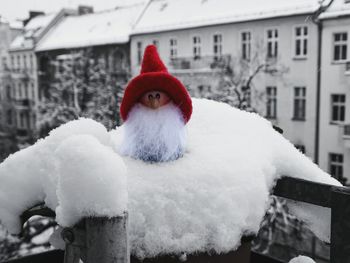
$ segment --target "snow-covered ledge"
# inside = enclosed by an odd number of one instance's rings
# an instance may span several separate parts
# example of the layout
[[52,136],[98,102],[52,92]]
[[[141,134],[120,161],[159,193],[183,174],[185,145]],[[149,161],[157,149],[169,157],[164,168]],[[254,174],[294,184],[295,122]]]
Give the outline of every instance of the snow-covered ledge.
[[[128,211],[131,254],[139,258],[155,257],[161,254],[191,254],[197,252],[214,251],[218,253],[226,253],[239,247],[242,235],[257,233],[262,219],[269,204],[269,197],[274,186],[281,175],[285,175],[321,183],[340,186],[340,183],[321,170],[281,135],[274,131],[270,123],[256,114],[240,111],[225,104],[212,101],[194,99],[193,117],[188,124],[188,146],[183,157],[175,161],[165,163],[151,164],[121,156],[119,152],[120,142],[123,135],[123,126],[110,133],[101,125],[91,120],[82,119],[68,123],[51,132],[49,136],[30,147],[11,156],[0,165],[0,220],[10,231],[16,233],[20,231],[19,215],[25,210],[37,203],[44,201],[47,206],[56,212],[56,220],[62,226],[67,227],[72,226],[83,218],[92,216],[117,217]],[[308,220],[313,231],[323,240],[329,241],[330,210],[314,207],[290,204],[298,218]]]

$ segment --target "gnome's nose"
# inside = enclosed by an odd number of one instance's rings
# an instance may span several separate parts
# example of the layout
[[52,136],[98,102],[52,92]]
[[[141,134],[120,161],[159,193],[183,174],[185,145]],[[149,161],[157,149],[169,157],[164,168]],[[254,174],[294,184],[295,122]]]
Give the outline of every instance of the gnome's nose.
[[141,103],[146,106],[153,109],[156,109],[168,103],[170,99],[169,99],[168,95],[163,92],[159,91],[150,91],[143,95],[143,96],[141,99]]

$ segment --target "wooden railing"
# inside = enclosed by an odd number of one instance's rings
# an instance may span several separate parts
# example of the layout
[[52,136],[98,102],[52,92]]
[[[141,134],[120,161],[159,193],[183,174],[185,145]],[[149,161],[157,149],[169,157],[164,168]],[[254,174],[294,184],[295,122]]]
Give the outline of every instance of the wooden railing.
[[[339,187],[288,177],[279,179],[273,193],[273,195],[297,201],[311,204],[323,207],[331,208],[331,222],[330,263],[350,263],[350,188],[344,187]],[[100,263],[112,262],[125,263],[129,262],[130,258],[124,256],[129,254],[129,249],[124,241],[127,239],[127,234],[126,221],[116,218],[111,221],[97,222],[102,219],[96,219],[87,224],[89,233],[85,233],[86,236],[81,239],[88,240],[87,248],[90,252],[84,254],[87,263],[92,262],[98,258]],[[63,263],[63,252],[52,251],[12,261],[7,263],[23,263],[27,262],[36,263],[44,262],[59,263]],[[232,262],[231,253],[223,255],[207,255],[206,253],[188,257],[187,262],[195,263],[204,262]],[[250,259],[250,263],[280,263],[280,261],[252,252]],[[66,243],[81,245],[79,239],[79,233],[67,233],[62,236],[66,238]],[[148,263],[152,262],[157,263],[166,263],[180,262],[177,258],[167,256],[145,261]],[[95,231],[101,231],[101,225],[103,230],[98,235],[107,229],[114,229],[118,235],[103,234],[95,240],[91,240],[91,237],[95,238],[97,233],[91,234]],[[99,257],[103,254],[111,252],[107,249],[112,250],[112,254],[119,257],[114,261],[106,261]],[[107,244],[112,237],[114,244],[117,244],[119,251],[115,251],[116,245],[111,246]],[[66,263],[69,253],[74,253],[74,247],[71,247],[73,250],[66,250]],[[137,259],[131,257],[131,263],[137,262]],[[92,249],[97,249],[97,252],[91,253]],[[108,246],[101,249],[102,244]],[[52,259],[55,253],[57,259]],[[105,225],[112,224],[112,227]],[[124,231],[126,233],[119,234]]]

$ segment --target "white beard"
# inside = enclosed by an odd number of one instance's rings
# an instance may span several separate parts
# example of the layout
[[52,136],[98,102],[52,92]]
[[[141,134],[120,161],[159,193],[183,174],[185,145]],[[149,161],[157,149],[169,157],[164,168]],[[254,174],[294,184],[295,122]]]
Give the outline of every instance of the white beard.
[[186,135],[185,123],[181,111],[172,102],[155,110],[144,106],[138,103],[133,107],[128,116],[127,121],[123,124],[124,134],[120,149],[120,153],[123,155],[129,156],[136,159],[140,159],[147,162],[163,162],[175,160],[179,158],[183,155],[185,147]]

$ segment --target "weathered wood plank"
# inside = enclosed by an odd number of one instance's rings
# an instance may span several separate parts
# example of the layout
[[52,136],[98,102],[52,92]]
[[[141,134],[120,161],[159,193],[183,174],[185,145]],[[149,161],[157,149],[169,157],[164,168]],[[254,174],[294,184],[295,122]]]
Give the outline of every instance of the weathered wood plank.
[[130,254],[128,242],[127,212],[123,215],[125,216],[109,218],[104,217],[98,218],[85,218],[86,234],[86,263],[130,263]]
[[332,191],[336,189],[347,189],[344,187],[337,187],[329,185],[295,178],[288,177],[284,177],[279,179],[272,193],[277,196],[308,203],[324,207],[331,208],[331,199]]
[[335,189],[332,193],[332,198],[331,221],[331,244],[330,259],[331,263],[350,263],[350,193],[349,189]]

